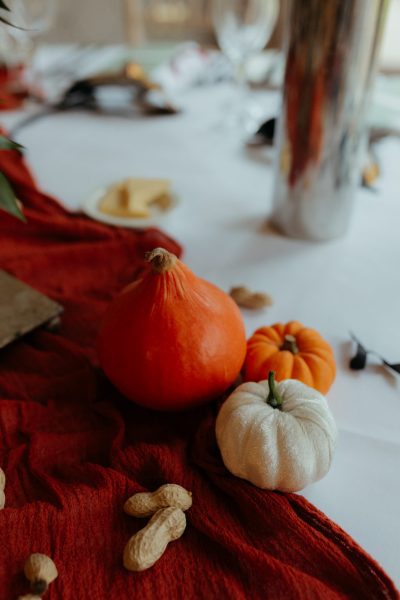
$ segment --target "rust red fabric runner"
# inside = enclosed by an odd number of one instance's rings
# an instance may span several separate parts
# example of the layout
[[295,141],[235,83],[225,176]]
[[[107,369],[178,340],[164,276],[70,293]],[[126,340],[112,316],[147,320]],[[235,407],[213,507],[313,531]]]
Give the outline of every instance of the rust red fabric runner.
[[[0,512],[0,579],[1,599],[12,600],[29,589],[21,571],[25,558],[32,552],[42,552],[54,558],[60,577],[49,587],[48,600],[213,599],[331,600],[341,598],[368,599],[398,599],[396,588],[378,565],[345,533],[299,495],[264,492],[228,474],[221,461],[214,438],[215,403],[186,414],[157,414],[139,408],[119,395],[99,370],[94,345],[100,317],[113,295],[136,276],[145,250],[161,245],[179,254],[179,245],[157,230],[140,232],[109,228],[65,211],[56,202],[39,191],[21,159],[15,152],[1,151],[0,168],[12,181],[17,195],[24,202],[28,225],[0,213],[0,266],[65,305],[60,333],[38,330],[0,352],[0,464],[6,473],[6,508]],[[166,482],[180,483],[193,492],[193,506],[187,514],[188,526],[182,538],[172,544],[157,564],[146,573],[128,573],[122,566],[122,551],[130,536],[143,526],[145,522],[123,514],[123,502],[136,491],[151,490]]]
[[21,64],[13,67],[7,67],[0,64],[0,111],[13,110],[20,107],[26,99],[27,95],[26,87],[22,81],[23,77],[24,68]]

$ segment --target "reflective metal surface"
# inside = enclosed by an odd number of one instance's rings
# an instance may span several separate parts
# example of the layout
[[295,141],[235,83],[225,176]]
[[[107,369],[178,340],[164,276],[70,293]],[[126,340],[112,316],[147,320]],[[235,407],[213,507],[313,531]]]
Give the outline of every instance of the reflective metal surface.
[[287,24],[287,59],[284,84],[282,112],[276,138],[277,156],[272,222],[287,235],[306,239],[325,240],[343,235],[348,227],[352,211],[355,188],[360,178],[360,160],[364,136],[365,111],[374,70],[388,0],[293,0]]

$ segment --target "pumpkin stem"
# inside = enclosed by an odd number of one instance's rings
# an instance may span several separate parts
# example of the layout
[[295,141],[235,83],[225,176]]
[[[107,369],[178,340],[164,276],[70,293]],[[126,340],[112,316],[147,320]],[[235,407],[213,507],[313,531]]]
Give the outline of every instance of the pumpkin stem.
[[151,263],[153,272],[158,274],[162,274],[167,272],[173,269],[178,258],[173,254],[164,249],[159,247],[145,254],[145,260],[150,263]]
[[267,399],[267,403],[272,407],[281,410],[283,403],[283,398],[279,393],[276,386],[275,377],[275,371],[270,371],[268,376],[269,392]]
[[296,338],[294,336],[290,335],[285,335],[283,344],[281,345],[280,350],[283,351],[289,351],[293,354],[297,354],[299,351],[299,349],[296,342]]

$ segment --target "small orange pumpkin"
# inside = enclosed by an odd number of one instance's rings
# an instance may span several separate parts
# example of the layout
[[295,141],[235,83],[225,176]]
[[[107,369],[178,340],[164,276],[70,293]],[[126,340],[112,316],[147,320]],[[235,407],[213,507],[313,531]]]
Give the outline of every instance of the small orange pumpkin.
[[305,327],[297,321],[291,321],[285,325],[280,323],[267,327],[263,327],[257,330],[247,342],[247,353],[243,370],[244,381],[258,381],[267,379],[269,371],[274,371],[278,380],[297,379],[325,394],[331,386],[335,378],[336,368],[332,347],[320,335],[316,330]]

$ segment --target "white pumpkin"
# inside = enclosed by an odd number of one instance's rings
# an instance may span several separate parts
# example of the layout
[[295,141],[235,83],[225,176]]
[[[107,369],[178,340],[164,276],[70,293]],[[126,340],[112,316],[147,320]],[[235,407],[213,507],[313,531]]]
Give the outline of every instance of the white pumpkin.
[[270,373],[269,381],[250,382],[240,385],[229,397],[222,406],[216,421],[216,436],[225,466],[235,475],[246,480],[263,489],[291,492],[299,491],[309,484],[322,478],[330,468],[337,435],[337,427],[324,397],[319,392],[296,380],[286,380],[275,384],[273,373]]

